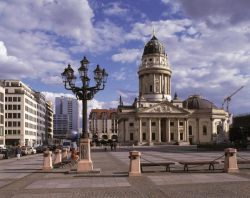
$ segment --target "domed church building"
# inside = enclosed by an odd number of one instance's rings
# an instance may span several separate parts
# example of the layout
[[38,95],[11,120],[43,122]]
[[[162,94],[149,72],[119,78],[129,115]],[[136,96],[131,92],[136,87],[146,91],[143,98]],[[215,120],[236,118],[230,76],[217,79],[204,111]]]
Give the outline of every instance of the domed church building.
[[229,114],[222,109],[218,108],[211,102],[198,95],[192,95],[182,102],[175,93],[172,99],[171,92],[171,78],[172,72],[165,49],[154,34],[150,41],[145,45],[138,73],[139,79],[139,92],[138,96],[130,106],[124,105],[121,96],[118,108],[118,125],[119,133],[118,138],[119,142],[124,143],[144,145],[163,144],[197,144],[217,142],[226,140],[229,128]]

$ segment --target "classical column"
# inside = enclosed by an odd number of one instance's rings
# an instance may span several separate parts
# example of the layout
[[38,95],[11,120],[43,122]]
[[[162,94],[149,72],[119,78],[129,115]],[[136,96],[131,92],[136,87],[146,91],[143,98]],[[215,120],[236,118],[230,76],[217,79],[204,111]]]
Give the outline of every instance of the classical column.
[[179,142],[180,141],[180,137],[179,126],[179,119],[177,119],[177,141]]
[[143,143],[142,142],[142,138],[141,127],[142,129],[141,124],[141,118],[139,118],[139,144]]
[[211,122],[211,142],[213,142],[213,123],[214,119],[211,118],[210,120]]
[[171,140],[170,127],[170,120],[171,119],[167,118],[167,128],[166,126],[167,130],[168,138],[168,142],[172,141]]
[[159,118],[158,121],[158,142],[161,142],[161,118]]
[[124,119],[123,124],[123,131],[124,133],[123,132],[124,136],[124,142],[126,142],[126,121]]
[[199,130],[199,119],[197,117],[196,121],[197,121],[196,127],[197,125],[197,131],[196,129],[197,135],[197,141],[195,142],[200,143]]
[[149,145],[152,141],[152,137],[151,124],[151,118],[149,118],[148,121],[148,126],[149,124],[148,131],[148,139]]
[[185,141],[188,141],[188,121],[189,120],[185,119],[185,131],[184,129],[185,137]]

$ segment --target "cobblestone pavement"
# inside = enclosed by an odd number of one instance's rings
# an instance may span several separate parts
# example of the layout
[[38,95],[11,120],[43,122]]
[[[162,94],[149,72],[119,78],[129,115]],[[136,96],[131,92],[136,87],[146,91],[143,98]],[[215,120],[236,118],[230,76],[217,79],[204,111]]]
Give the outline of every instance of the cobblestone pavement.
[[[36,198],[58,197],[62,198],[85,197],[120,197],[137,197],[141,198],[146,197],[181,197],[198,197],[250,197],[250,165],[240,165],[240,173],[228,174],[223,172],[223,163],[216,165],[214,171],[209,171],[207,166],[195,166],[191,167],[189,172],[184,172],[183,165],[178,164],[178,161],[185,160],[224,160],[223,156],[223,152],[198,152],[190,147],[166,146],[157,146],[153,147],[135,147],[134,149],[142,151],[141,161],[148,161],[156,162],[172,161],[176,163],[171,168],[171,172],[165,172],[164,167],[145,167],[145,172],[139,177],[128,177],[129,162],[128,153],[132,148],[126,147],[118,148],[116,152],[104,152],[103,148],[92,149],[92,160],[94,164],[94,168],[100,168],[102,173],[84,174],[78,174],[72,170],[75,166],[66,166],[62,168],[53,169],[51,172],[43,172],[41,168],[43,160],[41,154],[21,158],[21,160],[14,159],[0,160],[0,198],[25,198],[29,197]],[[250,151],[236,153],[240,156],[246,159],[250,159]]]

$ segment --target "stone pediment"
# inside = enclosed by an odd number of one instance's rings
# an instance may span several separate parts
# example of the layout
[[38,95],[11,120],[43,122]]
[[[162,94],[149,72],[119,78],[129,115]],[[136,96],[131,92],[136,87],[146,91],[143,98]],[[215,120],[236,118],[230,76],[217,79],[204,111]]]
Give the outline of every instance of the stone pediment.
[[168,102],[163,102],[165,103],[161,103],[147,108],[142,110],[141,112],[146,113],[171,113],[188,114],[190,113],[185,110],[181,108],[175,106]]

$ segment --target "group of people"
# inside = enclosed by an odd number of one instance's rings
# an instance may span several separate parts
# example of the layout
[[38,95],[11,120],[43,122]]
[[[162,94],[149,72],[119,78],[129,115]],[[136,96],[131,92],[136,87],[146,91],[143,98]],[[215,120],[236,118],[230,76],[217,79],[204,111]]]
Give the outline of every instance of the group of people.
[[111,151],[116,151],[117,146],[117,142],[110,142],[110,145]]

